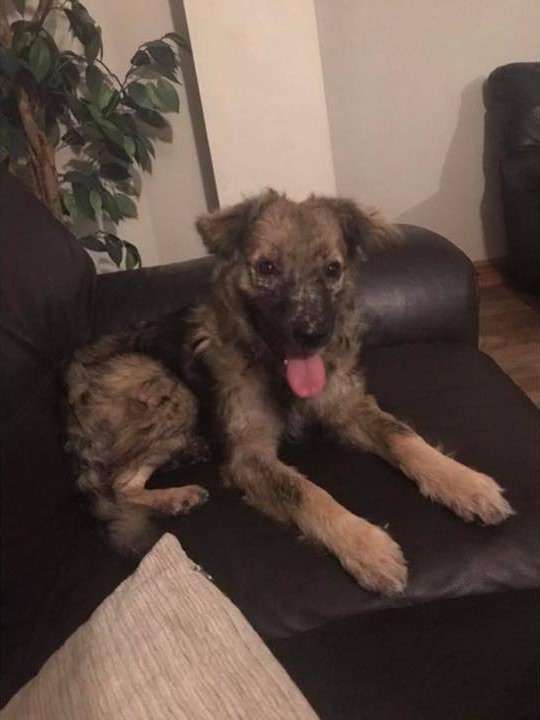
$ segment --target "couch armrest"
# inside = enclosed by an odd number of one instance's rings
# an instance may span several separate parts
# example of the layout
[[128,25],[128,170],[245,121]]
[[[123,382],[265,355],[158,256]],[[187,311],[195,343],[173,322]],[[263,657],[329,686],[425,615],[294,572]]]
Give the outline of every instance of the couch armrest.
[[[401,225],[405,238],[405,243],[373,259],[360,271],[359,307],[366,319],[368,327],[365,337],[365,345],[372,346],[431,340],[451,340],[476,345],[478,338],[478,319],[475,277],[473,268],[466,256],[445,238],[428,230],[408,225]],[[207,257],[186,262],[132,271],[98,275],[96,281],[92,330],[93,337],[119,330],[136,321],[153,319],[162,314],[179,309],[197,301],[208,288],[213,260]]]
[[445,238],[431,231],[411,225],[399,225],[405,236],[404,244],[376,257],[361,271],[359,290],[359,308],[366,318],[367,330],[363,340],[366,346],[392,345],[401,343],[437,340],[456,341],[476,346],[478,342],[478,308],[476,278],[472,264],[465,254]]
[[177,310],[195,302],[209,286],[212,264],[211,257],[203,257],[195,260],[135,270],[110,273],[96,276],[92,328],[92,338],[123,329],[132,323],[145,320],[152,320],[163,314]]

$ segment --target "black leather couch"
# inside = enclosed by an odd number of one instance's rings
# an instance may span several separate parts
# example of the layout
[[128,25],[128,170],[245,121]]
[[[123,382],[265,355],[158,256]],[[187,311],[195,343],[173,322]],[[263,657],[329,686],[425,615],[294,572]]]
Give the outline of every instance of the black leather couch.
[[508,271],[515,283],[527,290],[538,292],[540,288],[540,206],[539,202],[540,184],[540,63],[513,63],[499,67],[491,73],[486,83],[486,129],[490,136],[487,140],[495,155],[495,165],[500,185],[506,242],[506,260]]
[[[410,583],[405,596],[389,600],[360,589],[330,555],[297,540],[292,530],[281,527],[246,506],[236,494],[219,487],[217,467],[211,463],[157,475],[154,485],[195,482],[208,486],[212,499],[203,509],[168,524],[190,556],[214,577],[214,582],[239,606],[306,695],[322,718],[334,720],[357,718],[404,720],[516,720],[538,716],[538,414],[535,407],[497,366],[477,349],[477,310],[474,274],[468,259],[446,239],[421,228],[404,226],[407,244],[376,259],[363,272],[360,303],[371,324],[363,352],[369,385],[383,407],[412,422],[429,441],[440,441],[464,461],[498,478],[518,515],[500,527],[484,528],[463,523],[448,511],[423,499],[412,484],[374,455],[340,448],[320,437],[283,448],[283,454],[354,512],[390,529],[410,561]],[[1,176],[2,247],[2,644],[2,704],[18,689],[131,571],[133,564],[115,555],[106,545],[75,491],[73,476],[63,450],[61,412],[62,372],[75,347],[98,335],[191,303],[207,288],[210,262],[206,259],[171,266],[97,276],[82,247],[14,179]]]

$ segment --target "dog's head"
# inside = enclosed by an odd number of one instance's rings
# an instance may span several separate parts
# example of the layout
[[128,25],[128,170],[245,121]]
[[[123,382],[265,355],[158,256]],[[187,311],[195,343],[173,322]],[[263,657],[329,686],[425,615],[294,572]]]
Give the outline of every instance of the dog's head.
[[216,258],[221,277],[226,277],[226,286],[239,297],[244,311],[253,329],[265,342],[270,351],[285,364],[287,379],[292,390],[298,395],[305,397],[319,393],[325,383],[325,369],[320,353],[331,338],[342,303],[347,302],[354,280],[356,267],[399,237],[396,229],[386,224],[374,213],[362,210],[351,200],[313,196],[298,204],[270,189],[264,194],[199,218],[197,227],[206,247]]

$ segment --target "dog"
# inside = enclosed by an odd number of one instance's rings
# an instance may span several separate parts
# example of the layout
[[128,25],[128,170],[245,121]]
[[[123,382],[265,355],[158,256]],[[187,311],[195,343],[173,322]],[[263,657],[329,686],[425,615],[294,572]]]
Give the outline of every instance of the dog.
[[[322,424],[341,443],[376,454],[403,472],[427,499],[443,504],[466,521],[478,520],[488,525],[504,522],[514,512],[494,479],[467,467],[429,445],[411,427],[381,409],[367,390],[358,360],[364,322],[355,302],[359,266],[387,247],[401,241],[399,231],[374,212],[363,209],[352,200],[312,196],[299,203],[271,190],[200,218],[195,225],[215,261],[209,297],[194,310],[179,337],[171,342],[179,318],[144,324],[131,331],[103,339],[77,353],[68,372],[69,444],[82,466],[78,485],[94,495],[99,514],[108,520],[112,539],[117,546],[137,547],[134,538],[143,536],[141,509],[150,508],[169,515],[187,512],[207,501],[207,491],[197,486],[150,490],[144,486],[153,472],[176,455],[198,456],[204,444],[198,433],[198,397],[194,377],[202,367],[212,391],[211,411],[222,446],[222,479],[225,485],[239,489],[249,505],[280,522],[293,524],[307,537],[325,546],[363,588],[389,595],[403,592],[407,579],[407,565],[400,548],[385,530],[348,511],[322,489],[277,457],[279,441],[287,432],[296,435],[313,423]],[[168,337],[167,358],[159,344]]]

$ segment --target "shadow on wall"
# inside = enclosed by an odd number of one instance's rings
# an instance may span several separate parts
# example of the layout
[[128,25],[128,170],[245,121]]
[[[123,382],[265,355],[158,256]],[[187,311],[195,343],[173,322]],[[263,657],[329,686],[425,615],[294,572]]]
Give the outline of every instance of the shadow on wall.
[[[196,149],[200,167],[204,192],[207,206],[210,211],[219,208],[219,203],[205,124],[201,100],[196,75],[194,61],[192,53],[187,51],[182,51],[182,73],[188,102]],[[183,0],[168,0],[175,30],[184,38],[189,41],[189,32]]]
[[478,132],[478,120],[483,104],[483,88],[484,78],[477,78],[465,87],[462,93],[457,125],[444,162],[438,191],[421,203],[400,214],[394,221],[422,225],[445,234],[477,257],[499,257],[503,254],[504,240],[497,194],[497,189],[494,185],[495,175],[492,154],[488,154],[484,146],[482,166],[485,177],[485,188],[481,203],[477,202],[479,193],[474,184],[475,178],[480,176],[478,143],[481,142]]

